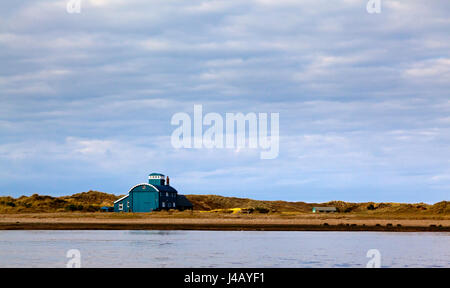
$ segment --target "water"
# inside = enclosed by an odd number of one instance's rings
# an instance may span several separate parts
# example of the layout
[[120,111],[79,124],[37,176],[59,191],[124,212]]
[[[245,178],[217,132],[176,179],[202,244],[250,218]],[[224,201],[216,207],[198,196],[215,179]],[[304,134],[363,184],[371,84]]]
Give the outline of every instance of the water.
[[78,249],[81,253],[81,267],[88,267],[365,267],[369,259],[365,255],[369,249],[378,249],[381,254],[381,267],[450,267],[450,233],[409,233],[367,232],[303,232],[282,231],[278,232],[260,231],[116,231],[0,231],[0,267],[64,267],[70,259],[65,256],[69,249]]

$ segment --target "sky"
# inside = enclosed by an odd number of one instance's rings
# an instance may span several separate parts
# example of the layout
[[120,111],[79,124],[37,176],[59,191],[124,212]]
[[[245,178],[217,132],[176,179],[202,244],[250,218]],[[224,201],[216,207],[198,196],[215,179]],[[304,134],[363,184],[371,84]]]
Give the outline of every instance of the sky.
[[[148,173],[159,172],[169,176],[171,184],[182,194],[212,194],[268,200],[320,202],[339,200],[358,202],[374,201],[434,203],[450,198],[450,6],[447,0],[381,0],[381,13],[369,14],[366,10],[367,0],[234,0],[218,1],[192,0],[81,0],[81,13],[67,13],[67,0],[0,1],[0,195],[20,196],[36,193],[57,196],[95,190],[122,195],[137,183],[146,182]],[[175,113],[184,112],[193,115],[194,105],[203,105],[203,113],[279,113],[280,140],[278,158],[261,160],[259,149],[175,149],[171,144],[171,118]]]

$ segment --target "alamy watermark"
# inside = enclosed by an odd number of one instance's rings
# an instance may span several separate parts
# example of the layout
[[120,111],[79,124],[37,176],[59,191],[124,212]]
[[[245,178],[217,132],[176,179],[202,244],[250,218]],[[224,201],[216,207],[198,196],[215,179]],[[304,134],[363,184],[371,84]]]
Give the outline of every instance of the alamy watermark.
[[66,9],[67,13],[72,14],[77,13],[81,13],[81,0],[70,0],[67,2]]
[[67,258],[71,258],[70,259],[66,264],[66,267],[69,268],[80,268],[81,266],[81,252],[77,249],[71,249],[67,251],[66,256]]
[[[178,126],[173,132],[171,138],[171,143],[174,148],[204,148],[209,149],[218,148],[239,149],[247,147],[253,149],[261,148],[260,159],[273,159],[278,157],[279,151],[279,113],[270,113],[270,138],[268,133],[269,127],[269,117],[268,113],[248,113],[244,115],[243,113],[225,113],[225,120],[219,113],[208,113],[203,115],[203,105],[194,105],[194,118],[192,122],[191,115],[181,112],[172,115],[171,124]],[[204,125],[210,126],[203,132]],[[248,133],[245,132],[248,125]],[[191,134],[193,129],[193,135]]]
[[366,265],[366,268],[380,268],[381,266],[381,254],[379,250],[377,249],[371,249],[367,251],[366,256],[367,258],[371,258]]
[[381,13],[381,0],[370,0],[367,2],[366,9],[369,14],[374,14],[374,13],[378,14]]

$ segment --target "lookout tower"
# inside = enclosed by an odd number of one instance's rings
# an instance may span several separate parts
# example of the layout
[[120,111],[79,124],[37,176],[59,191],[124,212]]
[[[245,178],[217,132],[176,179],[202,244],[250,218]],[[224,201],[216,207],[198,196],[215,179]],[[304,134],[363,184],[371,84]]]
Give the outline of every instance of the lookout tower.
[[165,185],[165,175],[158,173],[150,173],[148,177],[148,183],[152,185]]

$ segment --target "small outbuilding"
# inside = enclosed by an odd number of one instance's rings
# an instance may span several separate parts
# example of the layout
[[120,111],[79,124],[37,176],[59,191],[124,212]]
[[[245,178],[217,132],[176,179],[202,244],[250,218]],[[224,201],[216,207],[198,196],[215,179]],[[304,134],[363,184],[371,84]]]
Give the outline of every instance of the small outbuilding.
[[321,212],[330,213],[330,212],[332,213],[337,212],[337,211],[336,207],[313,207],[312,210],[313,213]]

